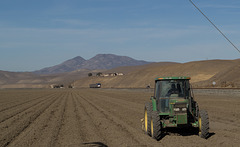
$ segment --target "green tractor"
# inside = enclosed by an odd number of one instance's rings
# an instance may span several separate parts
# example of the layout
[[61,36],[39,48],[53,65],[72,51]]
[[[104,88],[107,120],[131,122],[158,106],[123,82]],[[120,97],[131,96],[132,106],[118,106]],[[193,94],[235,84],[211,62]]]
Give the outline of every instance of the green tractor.
[[144,132],[156,140],[160,140],[165,129],[170,127],[181,128],[183,127],[196,128],[200,137],[206,139],[209,134],[209,120],[207,111],[203,110],[199,110],[198,104],[193,98],[193,93],[191,89],[190,82],[189,84],[190,77],[160,77],[155,79],[155,85],[154,96],[150,97],[151,102],[147,102],[145,105],[144,111],[143,126]]

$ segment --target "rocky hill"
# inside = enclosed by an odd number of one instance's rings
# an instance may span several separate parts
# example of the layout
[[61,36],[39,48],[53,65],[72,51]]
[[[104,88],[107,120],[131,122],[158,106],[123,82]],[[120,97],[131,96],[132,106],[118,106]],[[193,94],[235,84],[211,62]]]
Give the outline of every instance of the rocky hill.
[[132,58],[125,56],[120,56],[112,54],[99,54],[88,60],[86,60],[83,58],[79,56],[76,57],[72,59],[66,61],[58,65],[50,67],[45,68],[34,72],[34,73],[41,74],[50,74],[59,73],[70,72],[81,69],[96,70],[101,69],[110,69],[115,68],[121,66],[133,66],[142,65],[150,63],[151,62],[148,62],[140,60],[136,60]]

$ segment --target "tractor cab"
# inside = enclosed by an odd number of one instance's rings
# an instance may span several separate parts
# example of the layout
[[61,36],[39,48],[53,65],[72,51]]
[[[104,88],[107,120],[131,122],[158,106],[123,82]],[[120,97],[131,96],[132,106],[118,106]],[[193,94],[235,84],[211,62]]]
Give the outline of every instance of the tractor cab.
[[155,79],[155,89],[154,96],[156,100],[157,106],[157,110],[161,113],[169,113],[170,110],[169,109],[173,103],[175,104],[180,103],[183,105],[187,103],[188,103],[188,99],[192,96],[191,95],[189,80],[191,78],[187,77],[161,77]]

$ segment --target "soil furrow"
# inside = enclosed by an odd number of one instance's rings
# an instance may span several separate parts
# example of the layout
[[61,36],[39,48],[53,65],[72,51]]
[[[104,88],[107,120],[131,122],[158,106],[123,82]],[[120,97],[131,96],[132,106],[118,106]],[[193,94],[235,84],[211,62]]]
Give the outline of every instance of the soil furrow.
[[[66,109],[66,104],[68,100],[69,96],[70,95],[66,95],[63,99],[62,101],[64,102],[59,106],[59,110],[58,117],[60,119],[54,119],[54,122],[53,120],[50,126],[49,124],[49,128],[48,131],[51,132],[47,134],[52,134],[48,137],[52,139],[51,140],[48,144],[48,142],[46,142],[45,146],[49,146],[50,147],[55,146],[57,142],[56,142],[61,129],[62,129],[63,121],[64,117],[63,119]],[[44,142],[45,140],[44,138],[47,136],[44,136],[43,140]]]
[[[90,105],[89,107],[95,112],[91,113],[94,115],[97,114],[99,118],[99,116],[101,116],[99,128],[100,126],[101,130],[100,131],[106,132],[103,134],[112,134],[113,132],[111,131],[118,131],[114,133],[114,136],[108,136],[108,139],[110,139],[109,145],[110,144],[115,141],[115,137],[118,138],[119,144],[121,147],[122,145],[125,146],[138,145],[140,144],[138,140],[135,138],[133,137],[135,136],[128,131],[129,128],[127,128],[123,125],[121,120],[119,120],[115,117],[114,116],[110,116],[107,112],[95,104],[94,104],[87,99],[87,97],[81,97],[87,104],[85,105]],[[128,136],[126,139],[125,136]]]
[[4,122],[0,123],[0,135],[1,137],[0,142],[0,146],[4,146],[8,145],[11,141],[21,133],[36,119],[55,101],[58,99],[56,98],[52,100],[43,104],[41,104],[37,105],[27,112],[23,112],[17,116],[13,117],[10,119]]
[[6,112],[0,112],[0,123],[1,123],[15,116],[16,115],[17,115],[27,110],[32,108],[33,107],[37,105],[39,105],[39,103],[44,103],[45,100],[46,102],[49,98],[50,100],[52,95],[48,95],[46,98],[38,100],[32,101],[32,103],[29,103],[25,105],[18,108],[16,108],[10,111],[9,110]]
[[[21,112],[19,114],[15,115],[12,117],[0,123],[0,126],[7,125],[5,126],[9,126],[13,125],[22,119],[26,116],[28,115],[31,116],[37,109],[37,111],[45,105],[49,103],[48,101],[43,101],[42,103],[38,103],[38,104],[32,107],[31,108]],[[56,96],[55,96],[51,99],[50,103],[51,102],[56,98],[58,97]]]
[[46,95],[48,95],[52,93],[52,91],[47,91],[31,90],[13,90],[7,89],[9,90],[1,90],[0,93],[0,103],[1,103],[0,107],[10,104],[15,104],[23,102],[36,97],[42,97]]
[[133,104],[129,103],[123,103],[120,101],[114,101],[105,96],[106,97],[97,97],[100,99],[91,99],[91,102],[95,103],[93,104],[98,104],[98,106],[105,110],[105,112],[109,113],[109,115],[114,116],[121,120],[124,120],[124,124],[125,123],[129,126],[136,129],[141,130],[141,125],[137,125],[135,124],[140,123],[140,121],[143,117],[143,104],[141,107],[135,104],[133,108]]
[[95,142],[102,143],[107,143],[105,135],[100,131],[99,130],[99,124],[95,124],[94,121],[95,118],[92,116],[86,108],[86,107],[90,107],[88,105],[84,105],[83,102],[82,98],[77,94],[76,93],[74,99],[76,107],[76,112],[80,128],[81,128],[81,133],[83,137],[83,142],[80,144],[82,145]]
[[55,146],[67,146],[78,145],[82,143],[85,139],[86,138],[83,131],[82,131],[81,127],[83,127],[79,122],[77,114],[76,106],[76,102],[75,104],[73,93],[71,92],[67,99],[65,113],[64,111],[62,126],[59,132],[58,138],[57,138]]
[[29,146],[52,146],[55,142],[56,136],[58,135],[58,131],[61,126],[61,122],[62,122],[61,116],[63,112],[65,107],[64,107],[66,98],[62,97],[66,94],[63,95],[59,94],[56,94],[53,102],[44,111],[34,122],[17,137],[13,140],[9,146],[18,146],[22,147]]
[[8,106],[6,103],[5,108],[3,106],[2,109],[0,111],[1,112],[11,109],[15,109],[13,108],[21,106],[27,103],[34,102],[36,100],[41,99],[39,98],[44,98],[47,96],[43,96],[35,98],[34,98],[30,100],[24,102],[18,103],[14,105]]

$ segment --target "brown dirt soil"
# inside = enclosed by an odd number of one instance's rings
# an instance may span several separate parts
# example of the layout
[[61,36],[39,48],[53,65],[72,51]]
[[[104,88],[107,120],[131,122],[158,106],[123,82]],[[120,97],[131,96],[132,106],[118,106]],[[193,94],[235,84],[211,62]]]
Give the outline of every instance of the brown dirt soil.
[[141,130],[141,124],[140,119],[143,118],[143,110],[145,102],[148,101],[152,93],[146,91],[120,90],[98,89],[53,89],[49,90],[34,89],[30,90],[0,90],[0,146],[16,146],[20,147],[33,146],[68,146],[72,147],[83,146],[111,146],[109,147],[124,146],[239,146],[240,142],[240,97],[204,96],[198,95],[194,98],[199,102],[200,108],[207,110],[210,118],[210,137],[206,140],[199,137],[195,134],[188,130],[169,130],[160,141],[155,141]]

